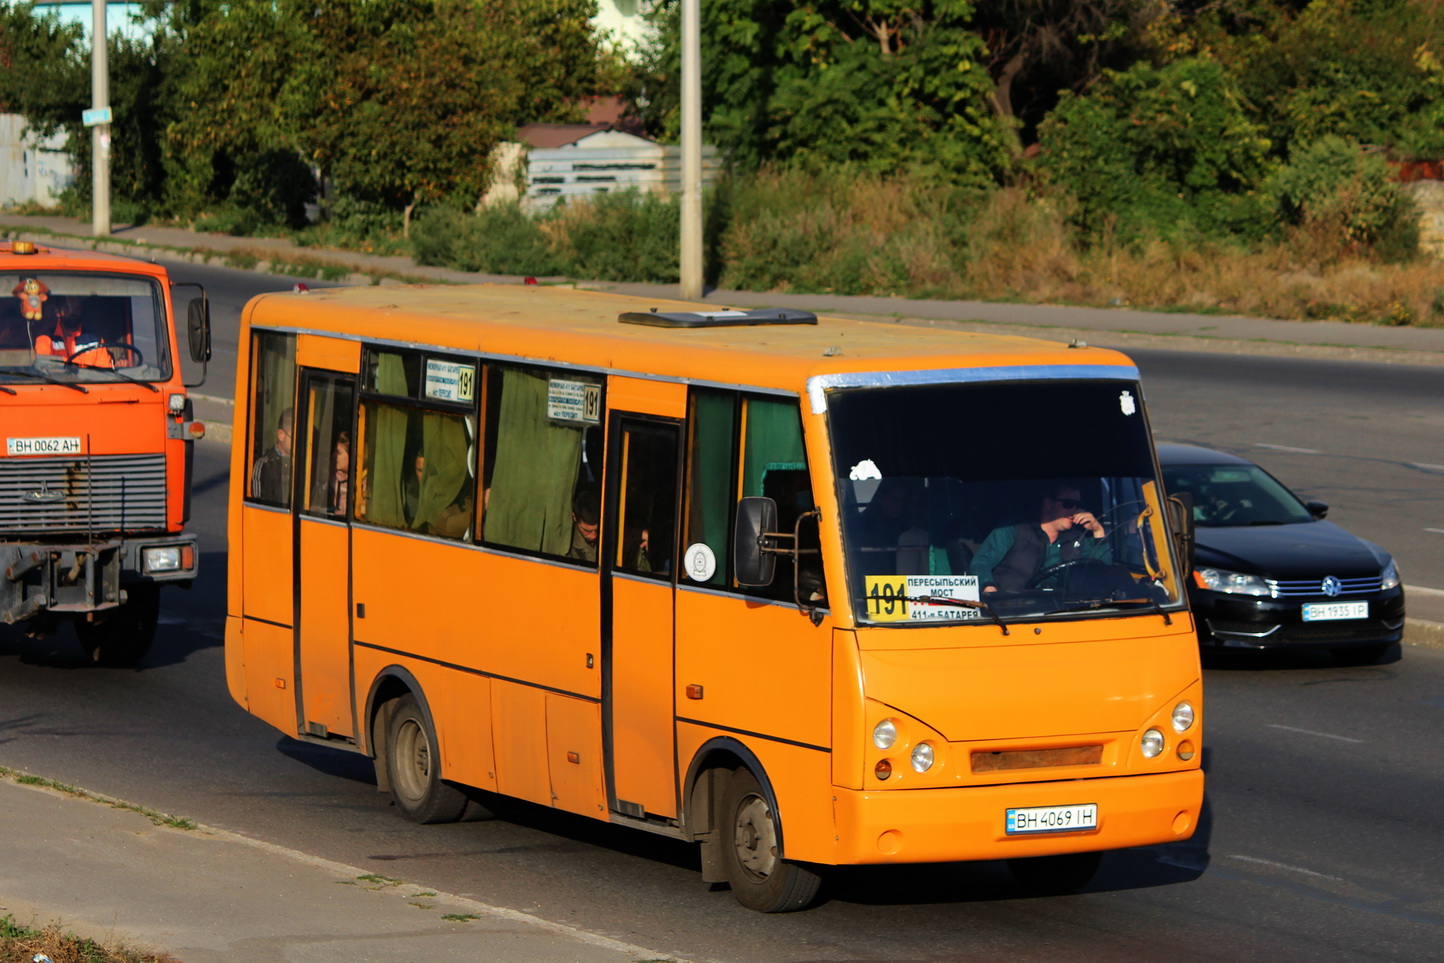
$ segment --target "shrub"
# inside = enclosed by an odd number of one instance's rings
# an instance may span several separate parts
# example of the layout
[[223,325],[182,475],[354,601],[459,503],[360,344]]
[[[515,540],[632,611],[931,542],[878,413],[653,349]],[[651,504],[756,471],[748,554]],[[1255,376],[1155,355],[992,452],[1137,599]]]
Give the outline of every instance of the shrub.
[[1399,262],[1418,256],[1419,222],[1413,202],[1398,189],[1381,154],[1365,151],[1356,143],[1331,135],[1320,138],[1291,157],[1288,164],[1273,174],[1267,186],[1282,221],[1297,228],[1297,237],[1326,259],[1345,253],[1372,251],[1384,260]]
[[468,214],[452,208],[438,207],[424,210],[411,230],[412,246],[419,263],[453,267],[461,270],[512,275],[548,275],[562,273],[562,268],[534,218],[524,213],[516,203],[487,207],[475,214]]

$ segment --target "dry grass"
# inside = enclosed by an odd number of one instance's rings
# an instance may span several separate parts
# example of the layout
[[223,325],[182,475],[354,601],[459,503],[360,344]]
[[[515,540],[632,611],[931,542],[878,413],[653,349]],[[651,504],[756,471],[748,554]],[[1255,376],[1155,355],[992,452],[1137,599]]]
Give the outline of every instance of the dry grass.
[[64,931],[54,924],[38,930],[17,926],[9,916],[0,917],[0,963],[29,963],[38,958],[48,959],[52,963],[179,963],[169,954],[136,950],[123,945],[103,946],[87,939],[82,939]]

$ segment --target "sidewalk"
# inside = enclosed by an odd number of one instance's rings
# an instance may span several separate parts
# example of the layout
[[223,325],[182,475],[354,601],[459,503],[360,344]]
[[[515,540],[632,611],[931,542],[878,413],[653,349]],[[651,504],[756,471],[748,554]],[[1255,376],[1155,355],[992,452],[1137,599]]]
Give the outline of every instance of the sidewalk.
[[453,960],[491,960],[524,963],[629,963],[678,959],[508,909],[364,874],[363,870],[204,827],[185,830],[156,825],[144,815],[91,799],[75,798],[0,778],[0,833],[6,841],[0,867],[0,915],[37,929],[56,922],[62,930],[106,944],[169,953],[182,963],[392,963]]

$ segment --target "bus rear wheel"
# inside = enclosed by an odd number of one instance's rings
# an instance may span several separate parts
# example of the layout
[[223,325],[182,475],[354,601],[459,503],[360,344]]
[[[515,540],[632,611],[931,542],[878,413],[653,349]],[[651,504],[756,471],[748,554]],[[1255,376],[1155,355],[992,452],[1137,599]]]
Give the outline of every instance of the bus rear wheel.
[[775,815],[755,775],[747,768],[736,770],[725,793],[721,816],[722,853],[726,876],[735,896],[744,907],[764,913],[788,912],[803,909],[815,901],[820,885],[820,878],[815,872],[779,858],[779,840]]
[[109,667],[130,666],[138,662],[148,653],[157,631],[159,607],[159,587],[154,585],[128,587],[126,602],[98,622],[75,622],[76,633],[83,650],[93,663]]
[[421,824],[453,822],[459,819],[467,804],[467,797],[459,790],[440,779],[440,757],[436,736],[414,696],[409,694],[399,699],[390,718],[386,748],[387,773],[393,800],[406,818]]
[[1061,895],[1075,892],[1085,886],[1093,877],[1101,862],[1101,852],[1085,852],[1050,856],[1013,858],[1008,860],[1008,866],[1014,877],[1029,893],[1037,895]]

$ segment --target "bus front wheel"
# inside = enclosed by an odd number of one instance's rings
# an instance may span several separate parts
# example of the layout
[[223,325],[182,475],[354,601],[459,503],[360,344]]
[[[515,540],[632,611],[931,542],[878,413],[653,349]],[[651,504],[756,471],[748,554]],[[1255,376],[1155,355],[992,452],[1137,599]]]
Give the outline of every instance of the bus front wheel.
[[779,858],[779,840],[775,815],[755,775],[747,768],[736,770],[725,793],[721,816],[722,852],[726,875],[734,895],[744,907],[766,913],[788,912],[805,908],[816,898],[820,884],[820,877],[811,870]]
[[460,790],[440,780],[440,758],[436,736],[414,696],[409,694],[399,698],[390,718],[386,750],[387,771],[392,799],[406,818],[421,824],[453,822],[460,818],[468,799]]

